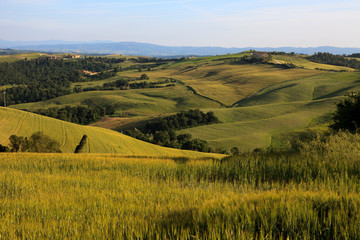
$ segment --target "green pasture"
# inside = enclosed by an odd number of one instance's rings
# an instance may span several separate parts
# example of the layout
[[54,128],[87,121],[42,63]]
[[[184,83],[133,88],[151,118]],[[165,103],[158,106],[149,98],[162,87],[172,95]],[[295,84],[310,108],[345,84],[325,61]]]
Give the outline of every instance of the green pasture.
[[238,103],[235,108],[211,109],[222,123],[214,125],[203,126],[179,131],[183,133],[190,133],[196,138],[201,138],[207,140],[212,147],[230,148],[236,146],[245,151],[269,146],[272,135],[293,130],[306,128],[317,118],[330,112],[334,112],[336,108],[336,103],[340,101],[346,93],[360,90],[360,73],[326,73],[324,74],[302,79],[284,82],[264,89],[255,95]]
[[111,104],[115,104],[118,113],[125,113],[129,115],[157,115],[165,113],[170,113],[184,110],[202,108],[214,108],[219,107],[218,103],[196,95],[191,91],[187,89],[183,86],[179,85],[179,86],[160,88],[139,89],[133,90],[101,91],[94,91],[77,93],[64,96],[41,102],[14,105],[13,107],[19,109],[34,110],[40,108],[55,107],[59,107],[67,105],[94,105],[105,106]]

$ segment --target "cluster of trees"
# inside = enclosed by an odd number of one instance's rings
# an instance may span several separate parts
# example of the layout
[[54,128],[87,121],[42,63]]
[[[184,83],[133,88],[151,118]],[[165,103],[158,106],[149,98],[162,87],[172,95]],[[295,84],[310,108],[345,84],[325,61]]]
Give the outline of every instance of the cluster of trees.
[[157,131],[176,130],[184,129],[189,128],[195,127],[203,125],[208,125],[218,123],[220,122],[213,112],[204,113],[198,109],[194,110],[183,111],[178,113],[167,117],[152,120],[146,124],[143,130],[146,133],[153,133]]
[[[103,88],[107,89],[111,88],[124,89],[131,89],[148,88],[152,88],[156,86],[156,85],[172,83],[176,82],[176,80],[174,79],[168,79],[160,81],[154,82],[145,81],[141,82],[134,82],[130,83],[129,80],[123,79],[112,82],[106,83],[103,84]],[[145,74],[143,74],[139,79],[141,80],[148,79],[147,75]]]
[[309,60],[314,62],[328,64],[340,66],[344,66],[353,68],[358,69],[360,69],[360,62],[354,59],[348,59],[344,56],[340,55],[334,55],[330,53],[322,53],[320,52],[308,57]]
[[101,72],[97,74],[93,75],[86,75],[85,73],[86,78],[87,78],[93,81],[106,79],[109,78],[116,76],[116,71],[107,71],[105,72]]
[[[0,64],[0,85],[17,85],[6,90],[6,100],[8,105],[31,102],[42,101],[71,93],[70,86],[72,82],[87,81],[87,78],[94,79],[102,79],[114,76],[114,71],[111,71],[111,64],[107,62],[118,61],[118,59],[114,60],[103,58],[89,58],[72,60],[41,58],[31,60],[23,60],[10,63],[6,62]],[[95,72],[100,72],[97,75],[84,77],[80,70],[85,70]],[[3,98],[0,98],[0,104],[3,105]]]
[[233,64],[237,64],[252,63],[266,63],[270,61],[271,59],[271,55],[266,54],[268,55],[264,56],[248,55],[243,56],[232,61]]
[[348,57],[359,58],[360,58],[360,53],[353,53],[355,54],[348,55]]
[[0,63],[0,85],[19,84],[30,84],[34,82],[48,82],[49,80],[57,82],[76,82],[83,81],[82,77],[81,70],[85,70],[95,72],[100,72],[110,70],[109,65],[101,62],[92,62],[85,59],[68,60],[44,58],[40,58],[32,60],[24,60],[7,63],[9,62]]
[[[32,102],[42,101],[69,94],[71,93],[70,88],[69,90],[70,84],[67,82],[58,83],[50,80],[46,83],[35,82],[31,84],[23,86],[17,86],[6,89],[6,104],[9,105]],[[5,104],[3,99],[1,96],[0,101],[0,105]]]
[[359,131],[360,125],[360,92],[356,93],[352,93],[350,94],[344,99],[338,103],[337,104],[337,109],[332,118],[333,122],[330,126],[333,130],[347,130],[351,132],[354,132]]
[[95,122],[99,120],[106,115],[113,115],[115,112],[115,105],[111,104],[105,107],[95,106],[66,106],[62,108],[56,107],[49,108],[45,109],[39,109],[33,112],[54,118],[79,124],[83,124],[86,125]]
[[99,57],[87,56],[84,58],[87,62],[96,63],[101,63],[112,64],[116,64],[121,63],[126,61],[126,58],[115,58]]
[[203,152],[213,152],[213,150],[209,147],[207,142],[205,140],[197,139],[192,139],[192,134],[185,134],[177,135],[175,131],[173,130],[156,131],[155,133],[145,133],[140,130],[136,128],[134,129],[125,131],[125,134],[138,139],[144,141],[163,146],[168,147],[187,150],[191,150]]
[[182,149],[200,151],[205,152],[209,152],[214,151],[208,145],[206,141],[199,139],[192,139],[191,134],[185,134],[177,135],[175,130],[177,130],[194,127],[202,125],[207,125],[216,123],[220,123],[218,119],[213,112],[204,113],[198,109],[196,110],[192,110],[180,112],[175,115],[153,120],[147,123],[144,128],[130,130],[126,131],[125,134],[141,140],[149,142],[163,146]]
[[9,151],[14,152],[35,152],[52,153],[50,152],[60,153],[60,144],[55,140],[46,135],[41,132],[37,132],[33,134],[29,137],[29,138],[21,136],[13,135],[10,136],[9,140],[10,142],[8,147],[0,145],[0,152],[5,152]]
[[269,52],[269,54],[274,55],[283,55],[294,56],[297,54],[294,52],[288,53],[281,51],[272,51],[274,52]]

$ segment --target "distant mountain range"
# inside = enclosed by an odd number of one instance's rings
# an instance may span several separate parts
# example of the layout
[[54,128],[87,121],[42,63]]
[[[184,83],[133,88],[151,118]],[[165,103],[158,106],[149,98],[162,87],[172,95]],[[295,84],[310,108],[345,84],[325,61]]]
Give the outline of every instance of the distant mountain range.
[[89,54],[116,54],[131,55],[154,56],[185,56],[194,55],[198,56],[217,55],[242,52],[251,49],[259,51],[277,51],[301,53],[310,55],[319,52],[328,52],[334,54],[345,54],[360,53],[360,48],[344,48],[327,46],[303,48],[297,47],[283,47],[273,48],[269,47],[261,48],[253,47],[235,48],[213,47],[202,47],[180,46],[164,46],[146,43],[128,42],[95,41],[89,42],[73,42],[57,40],[41,41],[6,41],[0,39],[0,48],[9,48],[21,50],[27,50],[47,52],[71,52]]

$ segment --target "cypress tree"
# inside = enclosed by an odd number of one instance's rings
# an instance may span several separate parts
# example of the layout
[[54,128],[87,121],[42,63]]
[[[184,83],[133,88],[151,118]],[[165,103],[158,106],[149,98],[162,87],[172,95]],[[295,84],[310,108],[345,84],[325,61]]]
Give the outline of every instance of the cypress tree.
[[79,143],[76,147],[74,153],[80,153],[81,151],[84,147],[87,141],[87,135],[83,135],[83,136]]

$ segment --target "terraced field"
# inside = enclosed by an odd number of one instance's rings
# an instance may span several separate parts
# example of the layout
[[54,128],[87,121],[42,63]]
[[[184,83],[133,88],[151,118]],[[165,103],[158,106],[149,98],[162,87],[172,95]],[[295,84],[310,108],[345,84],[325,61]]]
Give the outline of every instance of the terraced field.
[[201,153],[196,152],[165,148],[140,141],[114,131],[96,127],[88,126],[83,126],[62,121],[38,115],[31,113],[9,108],[5,109],[0,106],[0,144],[7,145],[9,136],[13,134],[28,137],[36,131],[40,131],[58,141],[61,145],[60,149],[66,153],[72,153],[84,134],[88,136],[88,141],[84,152],[91,153],[114,153],[151,156],[178,156],[201,157],[211,156],[212,157],[220,157],[221,155]]

